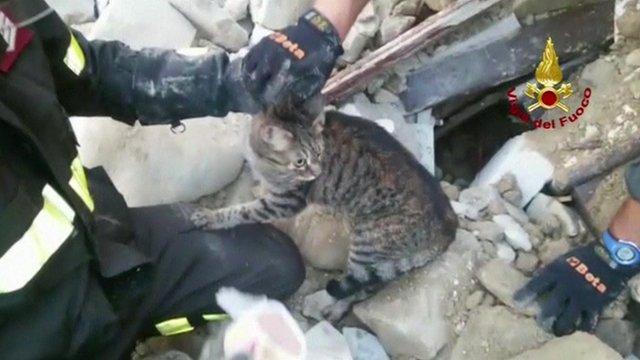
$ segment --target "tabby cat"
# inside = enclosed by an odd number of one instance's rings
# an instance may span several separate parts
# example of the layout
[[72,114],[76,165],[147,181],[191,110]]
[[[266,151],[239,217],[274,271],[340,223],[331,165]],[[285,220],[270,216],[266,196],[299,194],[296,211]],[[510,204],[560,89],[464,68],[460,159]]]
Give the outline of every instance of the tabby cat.
[[252,202],[216,210],[200,208],[191,217],[197,227],[209,230],[232,227],[244,223],[264,222],[294,216],[311,203],[321,204],[345,214],[350,221],[353,236],[351,240],[346,273],[340,280],[330,280],[326,290],[337,300],[334,305],[324,310],[325,317],[335,321],[342,317],[354,302],[365,299],[383,283],[389,281],[410,270],[424,265],[444,251],[453,239],[457,225],[457,219],[445,195],[436,180],[405,148],[386,131],[372,121],[332,111],[313,116],[307,112],[286,107],[270,109],[252,121],[247,159],[253,171],[267,190],[267,195]]

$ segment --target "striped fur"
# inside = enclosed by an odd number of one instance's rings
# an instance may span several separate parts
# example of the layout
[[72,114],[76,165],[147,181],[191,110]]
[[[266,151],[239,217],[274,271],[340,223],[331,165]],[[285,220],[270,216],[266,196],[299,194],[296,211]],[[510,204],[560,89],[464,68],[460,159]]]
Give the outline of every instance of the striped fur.
[[351,222],[353,238],[351,242],[346,273],[342,279],[331,281],[326,290],[340,302],[326,314],[332,321],[340,318],[353,302],[365,298],[383,283],[391,280],[412,269],[423,266],[444,251],[453,239],[457,225],[457,219],[446,197],[437,182],[404,147],[383,129],[371,121],[331,111],[314,119],[291,112],[282,114],[273,111],[256,118],[252,124],[248,160],[254,172],[269,191],[267,196],[251,203],[214,211],[202,209],[193,216],[195,224],[207,229],[227,228],[241,223],[264,222],[292,216],[299,212],[309,203],[323,204],[345,214]]

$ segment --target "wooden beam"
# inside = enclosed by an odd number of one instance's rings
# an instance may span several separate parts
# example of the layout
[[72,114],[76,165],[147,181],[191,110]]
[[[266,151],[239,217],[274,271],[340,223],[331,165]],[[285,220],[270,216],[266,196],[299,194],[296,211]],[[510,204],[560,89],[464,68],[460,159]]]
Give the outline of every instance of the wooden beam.
[[331,77],[322,91],[327,101],[332,102],[341,100],[365,87],[372,78],[386,71],[399,61],[412,55],[428,45],[432,44],[453,30],[459,25],[471,19],[504,0],[467,0],[458,2],[454,5],[428,18],[421,23],[407,31],[388,43]]

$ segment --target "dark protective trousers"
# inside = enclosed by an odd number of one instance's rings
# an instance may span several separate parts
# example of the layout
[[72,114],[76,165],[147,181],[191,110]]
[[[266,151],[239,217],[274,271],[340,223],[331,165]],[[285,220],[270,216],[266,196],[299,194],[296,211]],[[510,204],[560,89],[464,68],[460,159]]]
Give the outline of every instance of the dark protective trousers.
[[157,333],[156,324],[172,319],[186,317],[191,325],[196,326],[204,322],[202,314],[221,313],[215,302],[215,293],[220,287],[229,286],[248,292],[283,299],[295,292],[305,277],[304,268],[299,252],[291,240],[284,234],[268,225],[250,225],[217,232],[188,231],[192,226],[188,219],[189,207],[177,204],[133,209],[131,215],[135,229],[138,248],[152,259],[152,263],[111,279],[102,279],[90,264],[78,268],[75,274],[43,296],[33,299],[29,309],[12,315],[5,324],[0,324],[0,359],[59,359],[63,358],[94,359],[112,359],[127,358],[137,339]]

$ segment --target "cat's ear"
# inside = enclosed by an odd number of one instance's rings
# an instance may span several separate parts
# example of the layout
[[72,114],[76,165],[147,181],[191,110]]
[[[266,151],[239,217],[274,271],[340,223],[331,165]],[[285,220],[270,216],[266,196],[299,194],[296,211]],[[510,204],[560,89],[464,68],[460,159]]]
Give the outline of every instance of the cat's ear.
[[323,131],[325,123],[325,114],[323,110],[316,118],[315,118],[312,125],[312,129],[314,133],[315,134],[319,134]]
[[271,125],[266,125],[260,128],[260,135],[263,141],[268,144],[276,151],[282,151],[286,149],[290,146],[293,141],[293,135],[288,131],[279,127]]

